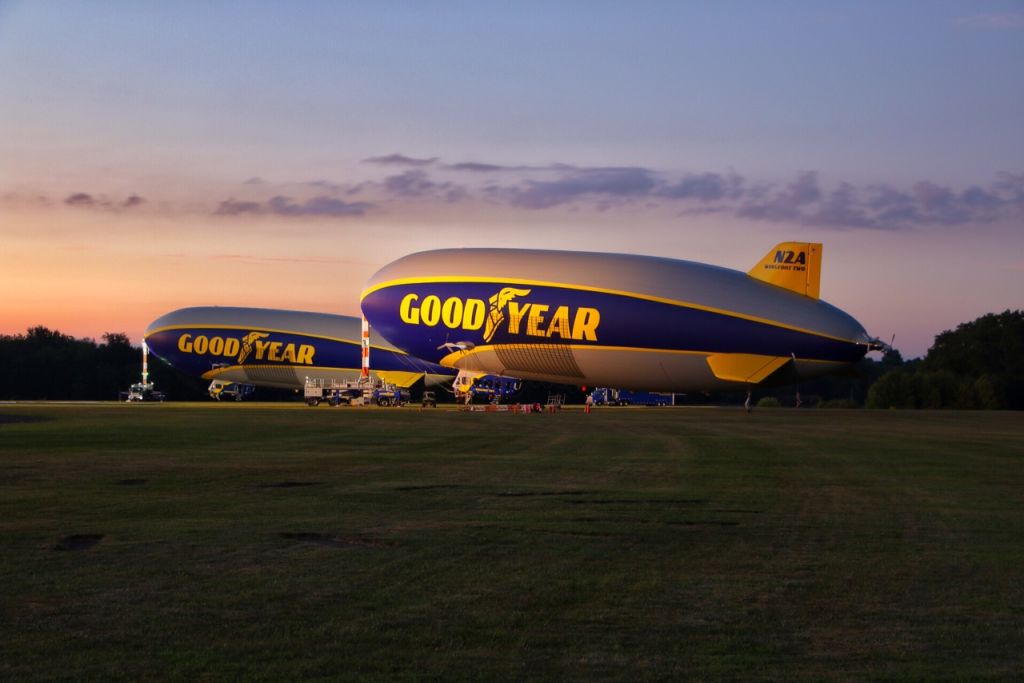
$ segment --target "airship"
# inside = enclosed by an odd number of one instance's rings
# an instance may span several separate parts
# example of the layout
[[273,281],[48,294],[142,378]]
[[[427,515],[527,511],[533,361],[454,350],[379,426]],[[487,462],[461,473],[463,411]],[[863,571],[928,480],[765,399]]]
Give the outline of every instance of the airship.
[[[360,376],[362,362],[362,321],[356,317],[301,311],[232,307],[190,307],[170,312],[151,323],[144,333],[144,340],[151,353],[184,373],[211,380],[211,396],[219,389],[232,384],[294,389],[302,389],[308,379],[346,381]],[[422,378],[429,385],[454,379],[457,371],[411,356],[381,338],[370,343],[370,362],[372,373],[388,383],[406,388]]]
[[822,249],[821,243],[786,242],[777,245],[747,273],[701,263],[639,255],[516,249],[449,249],[412,253],[381,268],[367,283],[360,299],[363,314],[378,333],[407,354],[451,368],[560,383],[655,391],[689,392],[727,390],[820,376],[854,363],[881,345],[854,318],[819,298]]

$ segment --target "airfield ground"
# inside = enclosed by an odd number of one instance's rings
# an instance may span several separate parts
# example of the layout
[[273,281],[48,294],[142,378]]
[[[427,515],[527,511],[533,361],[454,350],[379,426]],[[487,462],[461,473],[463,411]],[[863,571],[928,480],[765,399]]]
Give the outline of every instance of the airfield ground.
[[1024,672],[1024,421],[1020,413],[693,409],[603,409],[546,415],[470,414],[441,410],[169,405],[0,405],[0,678],[15,680],[94,679],[178,680],[405,679],[976,680],[1014,678]]

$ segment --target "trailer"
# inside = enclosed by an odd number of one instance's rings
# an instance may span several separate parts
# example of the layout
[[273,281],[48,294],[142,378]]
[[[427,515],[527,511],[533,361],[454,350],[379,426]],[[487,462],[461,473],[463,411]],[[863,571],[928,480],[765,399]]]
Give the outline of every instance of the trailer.
[[522,383],[519,378],[460,370],[453,384],[457,403],[468,404],[480,402],[497,404],[510,401],[521,389]]
[[255,391],[254,385],[215,379],[211,383],[208,388],[208,393],[210,397],[218,401],[225,400],[231,400],[240,401],[252,395]]
[[675,404],[675,393],[663,393],[625,390],[611,388],[599,387],[592,390],[591,397],[595,406],[603,405],[620,406],[636,405],[653,406],[667,406]]
[[319,378],[306,378],[304,389],[304,398],[307,405],[314,407],[324,402],[332,406],[348,405],[353,406],[361,405],[404,406],[409,402],[410,396],[409,390],[373,377],[351,379],[353,380],[339,380]]
[[364,382],[357,380],[339,380],[319,378],[307,378],[304,387],[304,399],[307,405],[314,407],[326,402],[331,406],[346,405],[362,405],[364,396]]
[[372,393],[372,402],[380,406],[390,407],[391,406],[403,406],[409,403],[410,397],[410,392],[406,389],[390,384],[384,383],[379,387],[374,389]]

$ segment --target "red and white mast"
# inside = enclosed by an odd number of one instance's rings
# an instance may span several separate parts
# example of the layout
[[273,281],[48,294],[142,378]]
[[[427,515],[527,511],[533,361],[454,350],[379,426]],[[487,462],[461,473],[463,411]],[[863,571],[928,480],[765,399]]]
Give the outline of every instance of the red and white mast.
[[361,377],[368,380],[370,367],[369,362],[369,352],[370,348],[369,335],[369,327],[367,319],[363,315],[362,320],[362,337],[361,341],[362,349],[362,358]]

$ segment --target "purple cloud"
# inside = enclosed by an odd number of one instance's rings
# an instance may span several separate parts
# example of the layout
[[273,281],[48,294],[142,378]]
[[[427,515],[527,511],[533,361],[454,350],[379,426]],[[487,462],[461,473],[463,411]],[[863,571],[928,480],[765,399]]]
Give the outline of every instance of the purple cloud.
[[538,166],[534,165],[505,165],[489,163],[475,162],[460,162],[453,164],[445,165],[443,168],[447,170],[466,172],[474,172],[478,173],[543,171],[564,171],[575,170],[579,167],[558,163]]
[[[908,185],[838,183],[825,185],[814,170],[800,172],[789,182],[765,183],[730,172],[693,172],[679,175],[644,167],[589,167],[564,164],[517,166],[473,161],[442,165],[438,158],[416,159],[397,154],[366,160],[396,167],[396,173],[381,179],[354,180],[341,184],[323,180],[278,184],[247,182],[264,193],[263,199],[226,199],[213,210],[218,216],[255,214],[288,217],[359,217],[383,205],[407,201],[445,203],[490,203],[534,211],[569,206],[574,210],[610,211],[627,204],[634,210],[672,209],[677,215],[720,214],[755,221],[770,221],[832,229],[904,230],[932,226],[955,226],[1024,218],[1024,173],[999,172],[993,182],[956,188],[925,179]],[[40,196],[35,205],[46,206],[61,202],[68,207],[116,212],[132,209],[147,202],[136,193],[120,200],[78,191],[53,201]],[[8,192],[0,201],[11,205],[19,199]],[[175,207],[158,202],[156,210],[174,212]],[[300,198],[293,198],[285,188],[292,188]],[[302,199],[306,191],[317,195]]]
[[1005,198],[1007,202],[1018,205],[1024,209],[1024,173],[1020,174],[1013,174],[1004,172],[997,175],[997,179],[993,186],[993,190],[999,195]]
[[276,196],[267,201],[267,208],[270,213],[286,216],[363,216],[373,205],[365,202],[347,202],[327,196],[317,196],[300,203],[293,202],[290,197]]
[[338,217],[363,215],[374,206],[365,202],[347,202],[327,196],[319,196],[298,202],[289,197],[279,195],[271,198],[265,203],[250,201],[226,200],[220,203],[214,214],[222,215],[264,214],[293,217],[315,216]]
[[858,191],[851,185],[847,183],[841,183],[838,187],[826,196],[814,210],[801,218],[802,222],[809,224],[837,228],[875,228],[879,227],[867,213],[860,199]]
[[429,194],[441,184],[431,181],[425,171],[417,170],[410,170],[400,174],[386,178],[381,183],[384,189],[393,194],[408,197],[421,197]]
[[736,198],[740,196],[742,189],[742,179],[738,175],[732,174],[725,176],[715,173],[689,174],[677,182],[663,185],[654,193],[658,196],[673,199],[694,199],[705,202],[717,201],[728,198]]
[[604,203],[613,198],[619,201],[648,196],[656,185],[651,171],[643,168],[623,167],[583,168],[565,172],[562,177],[551,181],[540,181],[528,180],[521,186],[492,190],[492,194],[500,195],[513,206],[532,209],[542,209],[565,204],[584,197],[597,198]]
[[257,214],[262,212],[262,207],[259,202],[245,201],[239,201],[232,198],[221,202],[214,213],[218,215],[230,215]]
[[90,207],[96,205],[96,201],[91,194],[79,192],[69,195],[64,201],[65,204],[69,206],[80,207]]
[[860,187],[843,181],[830,189],[822,186],[817,171],[803,171],[786,184],[753,183],[736,173],[691,173],[673,179],[653,169],[638,167],[583,167],[561,164],[542,166],[509,166],[480,162],[465,162],[451,165],[436,165],[433,174],[455,171],[478,173],[519,172],[519,179],[511,182],[495,181],[480,185],[457,185],[439,180],[423,169],[412,169],[378,182],[367,182],[359,187],[367,191],[382,190],[395,199],[430,198],[451,203],[483,200],[538,211],[569,204],[606,212],[626,202],[656,199],[681,204],[681,214],[722,213],[757,221],[775,221],[837,229],[902,229],[930,225],[960,225],[972,222],[986,222],[1024,212],[1024,174],[1001,173],[990,187],[974,185],[961,192],[930,181],[920,181],[905,189],[883,184]]
[[315,188],[319,190],[333,193],[337,193],[350,190],[350,188],[324,179],[319,179],[304,183],[306,186]]
[[960,225],[991,222],[1005,217],[1020,216],[1024,206],[1024,176],[1003,173],[990,188],[972,186],[961,192],[930,181],[918,181],[907,191],[887,185],[871,185],[861,190],[848,183],[840,183],[832,192],[824,192],[818,184],[816,173],[802,173],[794,182],[782,188],[748,192],[735,214],[748,219],[779,221],[841,229],[904,229],[932,225]]
[[780,191],[765,197],[758,191],[754,191],[738,209],[737,216],[758,220],[773,220],[777,221],[798,220],[803,214],[806,208],[820,199],[822,193],[818,183],[816,171],[801,172],[795,180]]
[[450,203],[460,202],[471,198],[471,193],[466,187],[454,183],[434,181],[425,171],[418,169],[412,169],[397,175],[387,177],[379,183],[366,183],[359,189],[371,191],[376,185],[393,197],[410,199],[435,198]]
[[103,210],[108,211],[119,211],[136,207],[146,202],[141,196],[133,194],[123,200],[119,201],[112,200],[102,195],[95,195],[84,192],[77,192],[67,196],[64,200],[64,204],[71,207]]
[[421,159],[414,158],[399,154],[388,155],[372,157],[364,159],[362,163],[369,163],[383,165],[418,166],[427,166],[435,163],[439,159],[436,157]]
[[461,162],[446,166],[447,169],[456,171],[483,172],[483,173],[510,170],[510,167],[493,164],[474,162]]

